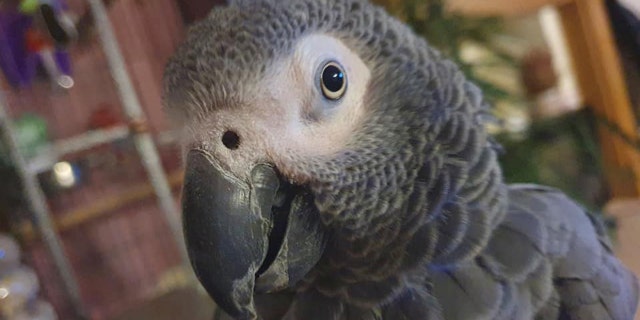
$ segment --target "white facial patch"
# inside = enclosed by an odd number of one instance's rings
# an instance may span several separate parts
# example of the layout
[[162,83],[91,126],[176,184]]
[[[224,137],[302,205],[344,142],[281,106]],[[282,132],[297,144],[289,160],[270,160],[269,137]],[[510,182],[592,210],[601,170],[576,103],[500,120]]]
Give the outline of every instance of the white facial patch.
[[[274,112],[279,117],[268,124],[274,129],[273,134],[269,139],[275,155],[290,152],[306,157],[331,155],[343,149],[362,120],[365,111],[363,102],[371,72],[362,60],[339,40],[327,35],[312,35],[300,40],[291,59],[286,60],[272,75],[267,77],[263,83],[275,103]],[[336,101],[324,97],[321,88],[321,75],[324,65],[334,61],[343,68],[347,86],[344,95]],[[308,118],[309,113],[320,115],[316,118]]]
[[[222,166],[241,179],[247,178],[252,168],[259,162],[274,163],[280,171],[294,180],[304,180],[303,173],[296,172],[294,161],[318,157],[331,156],[344,149],[363,119],[366,112],[363,102],[370,76],[370,70],[359,57],[338,39],[327,35],[312,35],[301,39],[295,48],[293,54],[272,64],[264,77],[251,91],[253,95],[242,99],[238,104],[217,110],[203,122],[193,126],[191,131],[193,140],[220,162]],[[324,96],[321,87],[321,74],[324,66],[331,62],[341,66],[347,82],[344,94],[338,100],[331,100]],[[221,139],[227,131],[232,131],[240,137],[238,148],[226,147]]]

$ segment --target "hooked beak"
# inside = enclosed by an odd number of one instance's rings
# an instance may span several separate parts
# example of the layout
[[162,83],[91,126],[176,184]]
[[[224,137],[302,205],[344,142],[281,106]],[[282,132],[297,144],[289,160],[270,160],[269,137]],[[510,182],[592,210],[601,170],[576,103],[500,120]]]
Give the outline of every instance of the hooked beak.
[[269,292],[289,287],[301,279],[318,261],[324,248],[324,233],[315,213],[311,196],[283,183],[272,166],[258,163],[252,170],[249,181],[241,181],[223,169],[210,155],[200,150],[193,150],[188,153],[183,194],[183,224],[186,243],[191,263],[199,280],[221,309],[235,319],[257,319],[253,296],[256,291]]

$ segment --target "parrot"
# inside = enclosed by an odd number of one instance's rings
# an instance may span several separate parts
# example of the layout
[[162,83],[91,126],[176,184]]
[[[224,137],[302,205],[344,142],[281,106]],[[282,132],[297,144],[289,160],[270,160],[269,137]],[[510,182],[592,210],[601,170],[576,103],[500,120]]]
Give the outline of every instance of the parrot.
[[495,120],[480,88],[466,78],[459,66],[382,8],[365,0],[237,0],[213,9],[206,18],[193,24],[164,68],[162,97],[164,108],[179,130],[184,172],[181,200],[185,246],[195,276],[217,306],[216,319],[311,319],[385,320],[394,319],[491,320],[632,320],[638,306],[638,278],[617,259],[601,219],[557,189],[534,184],[507,184],[499,166],[500,144],[488,133],[487,124]]

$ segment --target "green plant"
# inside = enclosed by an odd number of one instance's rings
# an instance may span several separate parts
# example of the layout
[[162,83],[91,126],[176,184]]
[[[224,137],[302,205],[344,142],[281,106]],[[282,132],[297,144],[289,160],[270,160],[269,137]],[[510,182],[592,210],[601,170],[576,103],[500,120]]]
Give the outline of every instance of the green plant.
[[[411,26],[414,31],[424,37],[430,44],[438,49],[459,65],[468,78],[475,83],[483,90],[488,101],[495,103],[501,100],[519,100],[523,98],[479,76],[477,71],[481,68],[498,66],[515,69],[519,68],[518,61],[492,41],[493,37],[503,31],[502,19],[495,17],[469,17],[446,10],[445,0],[408,0],[397,2],[394,6],[387,1],[378,0],[382,4],[386,4],[389,10]],[[462,47],[467,43],[482,48],[487,54],[487,58],[482,61],[466,61],[463,57]]]

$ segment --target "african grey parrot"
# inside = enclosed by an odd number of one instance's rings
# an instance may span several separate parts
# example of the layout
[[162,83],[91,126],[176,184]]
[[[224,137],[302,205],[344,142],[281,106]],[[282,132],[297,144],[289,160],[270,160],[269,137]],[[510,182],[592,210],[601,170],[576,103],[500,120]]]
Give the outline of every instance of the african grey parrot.
[[561,192],[537,185],[505,185],[496,157],[498,147],[483,128],[490,110],[478,87],[466,80],[461,70],[383,10],[362,0],[245,0],[214,10],[208,18],[190,28],[187,39],[167,65],[164,81],[166,109],[184,129],[185,177],[182,202],[185,237],[191,262],[199,280],[224,312],[220,319],[441,319],[452,320],[551,319],[632,320],[638,300],[638,281],[614,256],[601,224]]

